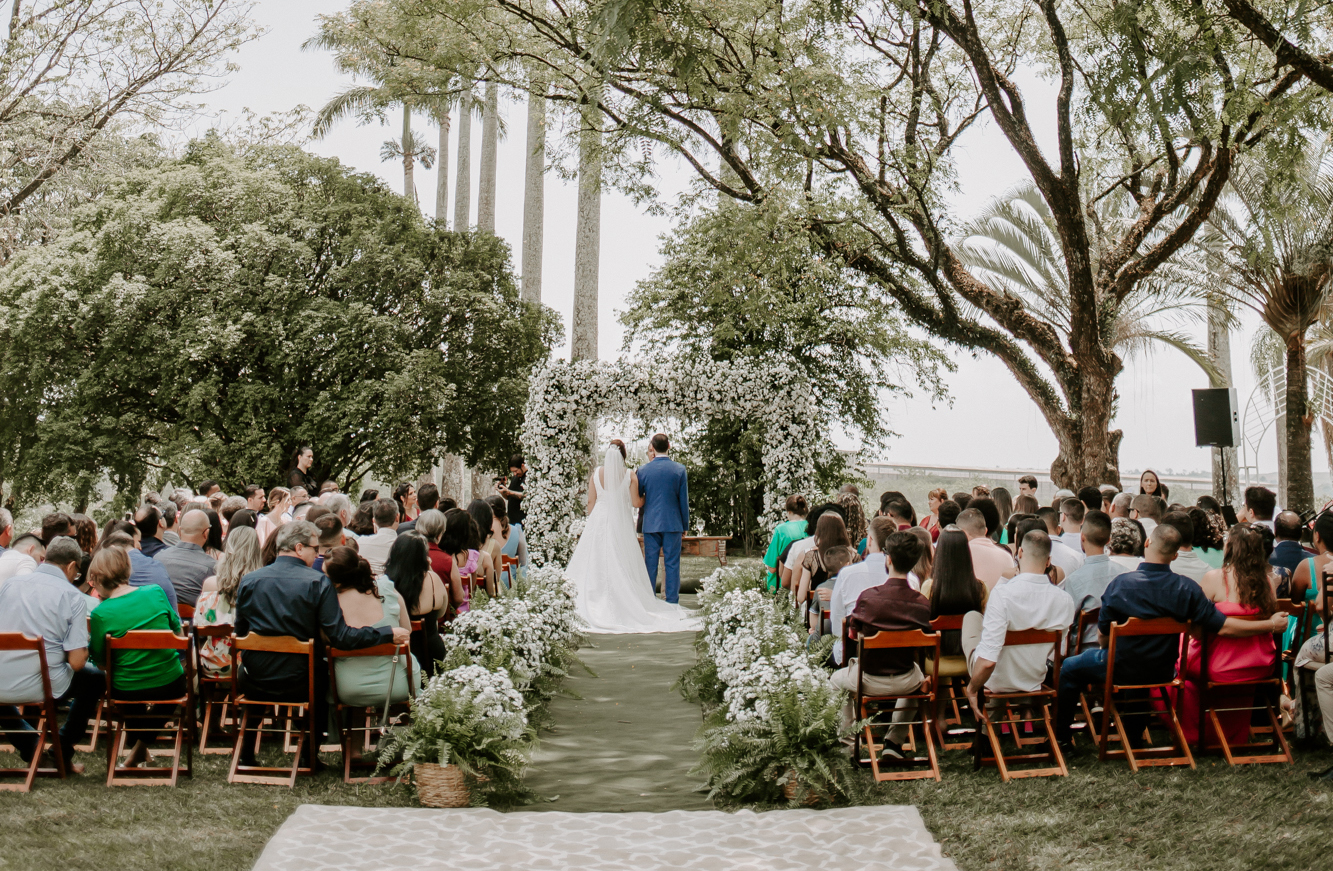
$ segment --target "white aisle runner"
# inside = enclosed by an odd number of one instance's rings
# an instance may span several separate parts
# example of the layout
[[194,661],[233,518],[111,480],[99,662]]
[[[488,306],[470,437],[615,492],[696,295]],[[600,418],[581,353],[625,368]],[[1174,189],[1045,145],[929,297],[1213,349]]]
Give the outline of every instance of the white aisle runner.
[[372,808],[301,805],[267,844],[255,867],[256,871],[288,871],[421,869],[577,871],[798,871],[804,869],[855,871],[954,871],[955,865],[942,855],[914,806],[880,806],[823,810],[779,810],[766,812],[676,811],[660,813],[624,813],[498,812],[485,808],[452,810]]

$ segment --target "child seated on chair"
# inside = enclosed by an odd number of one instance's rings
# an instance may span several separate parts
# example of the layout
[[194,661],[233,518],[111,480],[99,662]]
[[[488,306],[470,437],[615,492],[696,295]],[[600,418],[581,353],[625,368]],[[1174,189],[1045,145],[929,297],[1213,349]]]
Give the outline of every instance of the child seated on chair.
[[822,634],[822,621],[824,612],[826,612],[838,574],[845,567],[859,561],[860,558],[851,546],[835,546],[824,553],[822,561],[827,578],[814,587],[809,613],[810,630],[814,635]]

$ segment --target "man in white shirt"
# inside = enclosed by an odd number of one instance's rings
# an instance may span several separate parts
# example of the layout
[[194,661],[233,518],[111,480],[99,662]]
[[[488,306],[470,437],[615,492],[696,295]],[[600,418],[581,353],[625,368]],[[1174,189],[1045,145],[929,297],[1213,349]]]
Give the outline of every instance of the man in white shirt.
[[1173,527],[1180,533],[1181,543],[1176,559],[1171,563],[1171,569],[1176,573],[1188,577],[1196,582],[1201,582],[1205,574],[1213,567],[1200,558],[1192,546],[1194,531],[1189,515],[1181,512],[1171,512],[1162,517],[1161,524]]
[[1005,649],[1006,632],[1031,629],[1067,631],[1074,618],[1075,604],[1067,593],[1052,584],[1044,572],[1050,563],[1051,540],[1046,533],[1034,529],[1023,537],[1018,553],[1020,574],[994,587],[988,599],[985,614],[970,611],[964,618],[961,641],[971,677],[965,692],[974,710],[978,711],[978,694],[983,686],[993,692],[1031,692],[1040,688],[1046,676],[1050,645],[1026,645]]
[[1161,519],[1162,513],[1157,498],[1148,494],[1141,494],[1134,497],[1131,506],[1130,518],[1138,520],[1144,529],[1146,540],[1151,538],[1152,532]]
[[896,531],[896,523],[891,517],[879,516],[872,519],[867,538],[867,552],[864,561],[845,567],[836,577],[829,601],[829,613],[834,641],[832,658],[837,667],[842,667],[843,661],[842,639],[844,622],[854,607],[862,592],[885,582],[889,574],[883,547],[889,536]]
[[1119,518],[1130,519],[1131,507],[1133,499],[1132,495],[1126,492],[1120,492],[1114,496],[1111,502],[1111,509],[1109,513],[1113,520]]
[[11,578],[33,572],[44,559],[45,549],[39,537],[31,534],[27,534],[16,537],[9,548],[0,555],[0,586]]
[[991,589],[1003,578],[1012,576],[1014,572],[1014,561],[1008,550],[996,544],[988,537],[985,519],[980,511],[970,508],[960,513],[955,524],[967,535],[969,547],[972,557],[975,576]]
[[1060,514],[1055,508],[1043,508],[1038,511],[1038,516],[1043,522],[1051,542],[1050,555],[1050,563],[1060,568],[1066,577],[1083,566],[1084,556],[1081,547],[1075,548],[1069,546],[1059,535],[1060,530],[1059,521]]
[[375,531],[373,535],[363,537],[358,540],[359,555],[366,558],[376,576],[383,573],[390,549],[397,537],[396,529],[399,517],[397,503],[392,499],[379,499],[373,504],[372,515]]
[[1084,504],[1080,499],[1065,499],[1060,505],[1059,524],[1061,530],[1060,539],[1071,548],[1083,554],[1082,537],[1081,531],[1086,509]]

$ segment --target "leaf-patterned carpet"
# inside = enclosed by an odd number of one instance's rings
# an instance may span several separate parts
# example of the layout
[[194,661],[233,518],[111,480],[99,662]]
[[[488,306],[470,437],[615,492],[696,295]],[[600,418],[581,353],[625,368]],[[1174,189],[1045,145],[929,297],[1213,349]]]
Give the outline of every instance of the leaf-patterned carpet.
[[766,812],[672,811],[661,813],[501,813],[484,808],[450,810],[341,807],[302,805],[279,829],[258,860],[254,871],[369,871],[455,869],[473,871],[548,869],[555,871],[796,871],[800,869],[855,869],[859,871],[953,871],[954,863],[942,855],[915,808],[908,806],[859,807],[829,810],[779,810]]

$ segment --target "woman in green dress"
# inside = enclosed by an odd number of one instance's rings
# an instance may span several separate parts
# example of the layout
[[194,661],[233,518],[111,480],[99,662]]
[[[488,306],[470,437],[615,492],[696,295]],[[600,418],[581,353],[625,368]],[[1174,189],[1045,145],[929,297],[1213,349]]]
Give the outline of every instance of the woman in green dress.
[[[376,579],[367,560],[348,547],[336,547],[331,550],[323,565],[324,570],[336,588],[344,621],[351,627],[401,627],[411,632],[411,623],[405,602],[387,577]],[[343,704],[361,707],[378,707],[383,705],[387,694],[393,704],[408,699],[407,667],[409,655],[399,657],[396,669],[390,656],[340,658],[334,666],[338,697]],[[413,657],[411,664],[413,679],[419,685],[420,669]],[[389,692],[389,680],[392,673],[393,689]]]
[[785,508],[788,519],[775,528],[763,561],[769,573],[769,590],[776,589],[778,581],[778,559],[792,542],[805,538],[809,535],[806,519],[809,512],[808,504],[804,496],[797,494],[788,497]]

